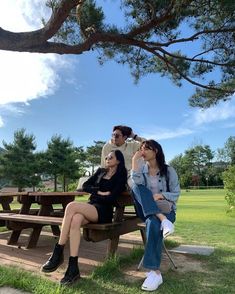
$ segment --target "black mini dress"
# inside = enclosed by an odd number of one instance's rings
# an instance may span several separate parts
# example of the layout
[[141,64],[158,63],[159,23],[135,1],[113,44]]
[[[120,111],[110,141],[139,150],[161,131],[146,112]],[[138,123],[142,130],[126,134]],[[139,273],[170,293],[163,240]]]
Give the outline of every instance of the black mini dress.
[[[122,192],[126,190],[126,175],[120,175],[115,174],[109,179],[103,178],[106,172],[105,169],[101,168],[83,184],[83,190],[91,194],[88,203],[93,205],[96,207],[98,215],[98,223],[107,223],[112,222],[113,214],[113,208],[116,203],[116,199]],[[97,191],[106,192],[110,190],[111,194],[107,196],[102,196],[97,194]]]

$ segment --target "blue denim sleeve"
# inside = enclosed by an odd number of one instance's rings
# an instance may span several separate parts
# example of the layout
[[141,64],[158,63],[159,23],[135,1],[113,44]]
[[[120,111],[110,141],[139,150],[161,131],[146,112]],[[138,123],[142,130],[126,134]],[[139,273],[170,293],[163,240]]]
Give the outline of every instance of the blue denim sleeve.
[[145,184],[144,180],[143,173],[139,171],[138,172],[136,171],[131,170],[130,176],[133,183],[137,185],[143,184],[143,185]]
[[180,186],[177,173],[176,172],[174,168],[169,166],[168,168],[169,184],[169,192],[162,192],[162,194],[166,199],[170,201],[175,202],[177,201],[180,194]]

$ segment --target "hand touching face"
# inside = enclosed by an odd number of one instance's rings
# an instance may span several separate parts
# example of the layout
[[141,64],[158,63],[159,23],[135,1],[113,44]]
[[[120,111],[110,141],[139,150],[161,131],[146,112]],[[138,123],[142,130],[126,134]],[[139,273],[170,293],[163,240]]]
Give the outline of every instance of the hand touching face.
[[142,151],[140,150],[139,150],[134,154],[133,159],[134,160],[136,161],[143,157]]

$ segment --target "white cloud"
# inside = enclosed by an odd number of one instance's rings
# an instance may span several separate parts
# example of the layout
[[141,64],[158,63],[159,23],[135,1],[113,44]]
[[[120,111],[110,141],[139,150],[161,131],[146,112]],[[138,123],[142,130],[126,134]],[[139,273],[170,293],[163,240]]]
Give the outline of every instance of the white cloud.
[[158,140],[162,140],[176,138],[198,133],[205,129],[209,130],[212,125],[213,128],[216,122],[225,122],[219,126],[222,128],[230,128],[235,127],[234,119],[235,117],[235,100],[233,96],[230,101],[222,102],[218,105],[214,107],[205,110],[197,109],[190,110],[189,112],[182,114],[183,119],[181,124],[179,127],[170,129],[162,128],[161,127],[145,126],[144,129],[148,131],[143,131],[142,136],[146,138],[150,138]]
[[235,117],[235,105],[233,104],[233,100],[228,102],[223,102],[223,103],[211,108],[204,110],[198,110],[193,113],[193,117],[192,118],[195,125],[195,126],[199,126],[204,124],[208,124],[213,122],[222,121]]
[[26,31],[33,29],[37,29],[42,27],[42,17],[48,19],[50,15],[50,11],[45,5],[46,1],[36,0],[32,1],[24,0],[19,1],[17,0],[0,0],[0,26],[6,30],[10,30],[15,32]]
[[[0,105],[5,105],[11,103],[27,103],[31,100],[53,94],[56,90],[59,82],[58,71],[60,69],[68,64],[65,58],[54,54],[35,54],[14,52],[0,51],[0,62],[1,66],[0,71],[0,79],[1,83],[0,92]],[[30,1],[26,0],[16,1],[18,0],[0,0],[0,26],[5,29],[15,31],[26,31],[42,27],[41,21],[41,17],[46,15],[47,19],[49,15],[49,11],[42,4],[41,0]]]
[[40,54],[16,53],[12,52],[6,52],[2,51],[0,54],[1,69],[0,74],[1,85],[0,92],[0,105],[10,103],[19,102],[23,102],[25,103],[31,100],[54,93],[55,92],[58,78],[56,71],[63,63],[63,60],[60,60],[53,55],[49,56],[43,56]]
[[21,115],[21,114],[25,113],[25,112],[24,108],[20,106],[19,107],[18,103],[16,107],[15,104],[7,104],[3,105],[0,105],[0,110],[2,114],[13,113],[17,115]]
[[149,131],[148,132],[143,134],[142,136],[145,138],[149,138],[153,139],[158,140],[170,139],[184,136],[192,134],[194,131],[188,128],[185,128],[181,127],[183,128],[178,128],[174,130],[165,129],[161,128],[155,128],[149,129]]

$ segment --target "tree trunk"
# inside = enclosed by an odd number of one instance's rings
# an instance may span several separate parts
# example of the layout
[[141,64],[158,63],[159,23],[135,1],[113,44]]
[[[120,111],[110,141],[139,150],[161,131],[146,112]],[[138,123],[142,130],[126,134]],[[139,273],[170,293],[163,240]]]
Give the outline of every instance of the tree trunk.
[[57,190],[57,175],[54,175],[54,192],[58,191]]
[[63,177],[63,191],[66,192],[66,178],[64,174]]

